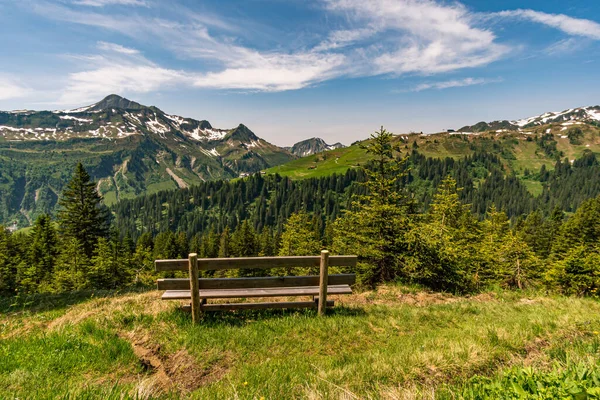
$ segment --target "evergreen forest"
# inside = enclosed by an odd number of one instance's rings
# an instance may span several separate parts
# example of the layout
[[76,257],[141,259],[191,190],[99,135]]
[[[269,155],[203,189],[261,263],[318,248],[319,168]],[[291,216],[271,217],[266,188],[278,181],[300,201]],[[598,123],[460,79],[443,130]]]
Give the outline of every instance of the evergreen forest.
[[[492,153],[480,152],[458,159],[425,157],[417,148],[403,149],[383,127],[362,145],[372,160],[364,166],[324,177],[296,180],[276,175],[258,173],[242,179],[208,181],[185,189],[171,190],[121,201],[109,208],[105,206],[93,180],[80,163],[59,199],[59,213],[39,215],[30,231],[13,233],[0,228],[0,293],[5,295],[65,292],[86,289],[119,289],[153,285],[157,276],[152,263],[156,259],[186,258],[191,251],[202,257],[243,257],[283,255],[314,255],[326,247],[335,254],[357,254],[359,286],[372,287],[384,282],[397,281],[451,293],[473,293],[493,287],[516,288],[541,288],[567,294],[596,296],[600,282],[600,163],[590,150],[573,162],[557,158],[554,170],[527,171],[544,183],[542,194],[534,197],[519,178],[506,173],[502,161]],[[311,272],[295,270],[260,272],[293,274]]]

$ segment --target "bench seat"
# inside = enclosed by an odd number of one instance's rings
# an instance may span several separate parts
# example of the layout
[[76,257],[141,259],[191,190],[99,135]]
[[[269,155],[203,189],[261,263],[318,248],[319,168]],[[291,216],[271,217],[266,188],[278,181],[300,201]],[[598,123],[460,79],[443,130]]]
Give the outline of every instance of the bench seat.
[[[202,299],[248,298],[251,297],[276,297],[309,296],[315,296],[319,295],[319,286],[306,286],[302,287],[284,287],[262,288],[230,289],[203,289],[199,290],[201,300]],[[183,300],[191,298],[190,290],[167,290],[161,297],[162,300]],[[327,294],[335,295],[342,294],[352,294],[352,289],[348,284],[342,285],[328,285],[327,290]]]
[[[205,304],[201,302],[200,306],[203,312],[208,311],[223,311],[246,310],[278,309],[291,309],[314,308],[318,308],[318,300],[313,301],[304,301],[282,302],[260,302],[238,303]],[[334,307],[334,301],[328,299],[326,305],[328,307]],[[185,305],[181,308],[187,312],[191,311],[191,305]]]

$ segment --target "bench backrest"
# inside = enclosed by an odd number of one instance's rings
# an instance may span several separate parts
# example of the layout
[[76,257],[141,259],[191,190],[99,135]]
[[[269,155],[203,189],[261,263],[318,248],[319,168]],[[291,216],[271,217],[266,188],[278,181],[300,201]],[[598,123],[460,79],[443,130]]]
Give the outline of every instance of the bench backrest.
[[[233,258],[208,258],[198,259],[197,264],[198,270],[216,270],[239,269],[264,269],[284,267],[316,267],[320,266],[321,256],[285,256],[283,257],[255,257]],[[189,271],[189,259],[178,259],[176,260],[156,260],[155,265],[156,271]],[[328,266],[342,266],[355,267],[357,262],[357,256],[338,256],[329,256],[328,261]]]

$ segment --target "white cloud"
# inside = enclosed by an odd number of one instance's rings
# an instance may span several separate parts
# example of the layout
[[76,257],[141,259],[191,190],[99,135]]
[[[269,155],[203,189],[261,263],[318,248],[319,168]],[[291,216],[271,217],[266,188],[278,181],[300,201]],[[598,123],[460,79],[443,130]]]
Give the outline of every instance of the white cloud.
[[580,50],[583,46],[585,41],[583,41],[577,38],[570,37],[553,43],[544,49],[544,53],[552,56],[566,54],[574,52]]
[[325,0],[329,10],[349,14],[352,19],[365,22],[381,33],[379,42],[365,49],[367,57],[373,59],[376,74],[393,74],[398,75],[408,73],[432,74],[485,65],[499,59],[510,51],[508,46],[497,43],[495,35],[490,31],[478,28],[474,24],[475,20],[464,6],[458,3],[448,4],[440,3],[430,0]]
[[600,24],[592,20],[575,18],[562,14],[550,14],[527,9],[512,10],[504,11],[492,14],[492,16],[508,17],[512,17],[524,19],[544,24],[562,31],[570,35],[586,37],[600,41]]
[[315,51],[325,51],[347,47],[358,41],[363,40],[372,36],[378,31],[372,28],[357,28],[359,29],[337,30],[331,32],[326,40],[322,42],[313,49]]
[[95,7],[102,7],[110,5],[116,5],[139,6],[147,6],[146,1],[142,0],[75,0],[72,4],[79,5]]
[[118,44],[100,41],[97,44],[98,49],[105,51],[111,52],[115,52],[125,54],[131,55],[135,54],[139,54],[139,51],[135,49],[128,48]]
[[[117,32],[135,40],[170,51],[176,59],[186,59],[187,71],[179,71],[160,66],[146,59],[138,50],[103,41],[96,43],[101,55],[79,57],[78,71],[70,74],[67,89],[61,98],[63,102],[73,102],[77,99],[92,99],[109,91],[145,92],[159,89],[164,85],[184,84],[202,88],[278,91],[301,89],[327,80],[342,77],[418,75],[438,75],[467,68],[482,67],[507,56],[514,48],[500,42],[491,28],[482,28],[482,18],[517,17],[537,21],[576,35],[600,38],[600,28],[596,22],[526,10],[517,10],[483,15],[473,13],[462,4],[428,0],[320,0],[329,14],[342,20],[338,29],[325,31],[322,39],[310,44],[302,43],[293,47],[286,43],[259,50],[248,45],[250,34],[242,39],[230,36],[240,32],[240,23],[230,23],[222,17],[195,13],[181,7],[169,8],[171,18],[150,16],[146,14],[105,12],[100,6],[112,4],[146,5],[143,0],[77,0],[77,3],[97,7],[92,11],[39,0],[33,8],[39,14],[58,20]],[[487,83],[469,78],[438,83],[423,83],[418,90],[437,89]],[[557,51],[568,48],[573,42],[558,43],[547,51]]]
[[[227,68],[222,71],[205,74],[195,79],[194,84],[197,87],[229,89],[249,89],[267,91],[279,91],[299,89],[338,75],[337,68],[344,64],[345,59],[344,55],[325,55],[313,53],[305,53],[292,55],[280,54],[270,54],[264,55],[255,53],[248,55],[242,60],[237,61],[238,68]],[[244,63],[248,66],[240,66]]]
[[18,98],[22,98],[26,97],[31,94],[32,90],[29,88],[24,86],[17,80],[13,78],[4,76],[0,76],[0,100],[6,100]]
[[162,89],[174,85],[189,82],[189,78],[184,72],[160,67],[138,55],[130,56],[109,55],[105,56],[75,57],[75,59],[86,63],[85,70],[72,73],[68,75],[66,86],[59,97],[59,104],[78,105],[97,100],[109,93],[145,93]]
[[[132,15],[116,15],[97,12],[83,12],[42,2],[37,11],[53,18],[74,23],[95,26],[115,31],[137,39],[159,44],[181,58],[203,60],[199,67],[207,72],[187,71],[196,87],[275,91],[298,89],[333,78],[345,76],[364,76],[394,74],[432,74],[485,65],[498,59],[508,51],[509,47],[496,43],[494,33],[474,27],[469,13],[463,6],[439,4],[431,0],[324,0],[327,11],[348,17],[348,28],[331,31],[318,45],[285,49],[283,45],[275,51],[257,50],[240,45],[235,38],[217,36],[209,26],[219,30],[223,23],[209,25],[195,13],[189,13],[176,21]],[[135,51],[118,45],[103,42],[98,45],[101,50],[131,54]]]
[[501,79],[469,78],[471,77],[457,80],[451,80],[439,82],[423,83],[416,86],[409,91],[417,92],[432,89],[436,89],[438,90],[451,88],[485,84],[501,82],[503,80]]

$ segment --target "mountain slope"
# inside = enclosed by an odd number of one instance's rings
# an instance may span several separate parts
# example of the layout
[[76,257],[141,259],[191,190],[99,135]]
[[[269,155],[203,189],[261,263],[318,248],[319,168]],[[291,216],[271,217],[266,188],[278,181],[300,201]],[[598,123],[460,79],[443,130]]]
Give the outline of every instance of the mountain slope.
[[547,124],[560,123],[568,124],[578,122],[596,124],[600,123],[600,106],[589,106],[565,110],[561,112],[547,112],[543,114],[518,120],[509,121],[505,120],[501,121],[495,121],[487,123],[482,121],[474,125],[461,127],[458,132],[483,132],[493,130],[502,130],[517,131]]
[[[533,194],[541,193],[542,184],[535,176],[543,165],[547,169],[553,169],[557,159],[567,158],[570,162],[581,157],[588,151],[600,154],[600,106],[572,109],[559,113],[548,113],[517,121],[507,121],[481,122],[475,125],[462,127],[459,132],[447,132],[431,134],[406,134],[396,135],[394,139],[405,155],[415,150],[429,157],[440,158],[450,157],[456,159],[482,152],[495,154],[503,161],[506,171],[515,174],[521,178]],[[369,162],[369,156],[356,144],[351,146],[308,156],[268,169],[267,173],[276,173],[298,179],[324,176],[333,173],[342,173],[349,169]]]
[[155,107],[147,107],[116,95],[110,95],[98,103],[77,109],[58,111],[22,111],[0,112],[0,224],[7,224],[17,220],[20,227],[29,224],[40,213],[55,211],[58,197],[70,177],[75,164],[81,160],[98,184],[107,204],[143,193],[188,186],[207,180],[236,177],[287,162],[295,157],[286,150],[273,145],[258,137],[243,124],[233,129],[215,129],[209,122],[167,114]]
[[332,145],[328,145],[323,139],[314,137],[316,138],[307,139],[299,142],[295,144],[289,149],[291,153],[299,157],[303,157],[323,152],[323,151],[332,150],[340,148],[344,148],[345,146],[339,142]]

